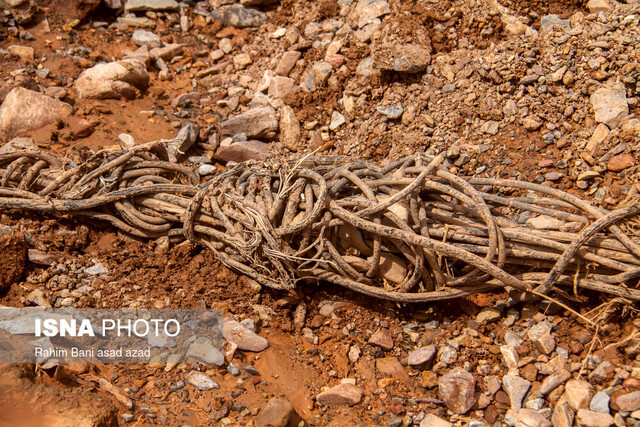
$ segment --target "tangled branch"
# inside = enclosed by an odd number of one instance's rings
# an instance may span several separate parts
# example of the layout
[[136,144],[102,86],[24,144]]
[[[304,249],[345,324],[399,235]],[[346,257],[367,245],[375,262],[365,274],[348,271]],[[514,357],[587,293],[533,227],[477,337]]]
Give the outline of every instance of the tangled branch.
[[[238,164],[200,186],[200,179],[191,169],[168,161],[166,149],[161,143],[149,143],[128,151],[102,150],[79,166],[63,162],[51,155],[35,151],[20,151],[0,155],[0,208],[82,215],[108,222],[126,233],[143,238],[169,237],[186,239],[209,247],[226,266],[276,290],[292,288],[298,280],[328,281],[370,296],[401,302],[425,302],[457,297],[502,286],[524,293],[547,294],[556,286],[592,290],[640,301],[640,290],[636,289],[640,275],[640,243],[637,235],[623,233],[624,221],[637,221],[640,206],[637,202],[613,211],[597,207],[575,196],[547,186],[497,178],[462,178],[440,167],[444,158],[415,154],[384,165],[358,159],[315,156],[287,161],[250,162]],[[542,218],[551,223],[546,229],[534,223]]]

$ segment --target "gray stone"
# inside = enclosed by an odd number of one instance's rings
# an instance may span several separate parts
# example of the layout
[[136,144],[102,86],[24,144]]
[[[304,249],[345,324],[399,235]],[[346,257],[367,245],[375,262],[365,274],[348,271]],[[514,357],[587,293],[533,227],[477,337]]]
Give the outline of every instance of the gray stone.
[[518,353],[514,347],[506,345],[499,347],[505,364],[509,370],[517,370],[519,362],[519,357]]
[[326,406],[352,406],[357,404],[361,401],[363,394],[363,390],[355,385],[347,383],[342,383],[318,394],[316,397],[318,404]]
[[626,95],[625,84],[619,83],[611,83],[597,90],[591,95],[590,100],[594,110],[596,122],[603,123],[612,128],[616,127],[620,124],[621,120],[629,114],[629,110]]
[[128,99],[132,99],[136,97],[137,91],[144,91],[148,86],[150,77],[146,70],[144,63],[138,60],[130,59],[103,64],[99,64],[82,72],[76,81],[74,86],[80,98],[89,98],[102,99],[113,98],[117,99],[124,97]]
[[521,345],[523,341],[522,337],[516,333],[511,330],[507,330],[505,333],[504,340],[505,338],[505,343],[510,346],[517,347]]
[[332,73],[333,67],[331,64],[325,61],[321,61],[314,64],[311,69],[308,73],[305,81],[305,85],[309,90],[314,91],[323,86],[327,81]]
[[84,269],[83,270],[84,273],[91,276],[95,276],[108,273],[108,269],[105,267],[100,263],[96,263],[92,266]]
[[255,352],[260,352],[269,347],[269,343],[265,338],[258,335],[235,320],[226,320],[223,324],[223,335],[226,340],[237,345],[238,349]]
[[429,345],[425,347],[418,348],[410,352],[408,356],[407,364],[411,366],[420,366],[425,364],[431,361],[434,357],[436,353],[436,347],[433,345]]
[[515,419],[515,427],[551,427],[551,423],[539,412],[528,409],[519,409],[516,414]]
[[235,4],[233,5],[225,6],[215,11],[214,16],[221,20],[224,25],[240,28],[251,27],[257,27],[265,23],[268,19],[267,15],[263,12],[245,7],[239,4]]
[[378,106],[376,108],[377,111],[389,119],[393,120],[398,119],[402,116],[404,110],[401,104],[394,105]]
[[553,27],[558,27],[563,28],[570,29],[570,22],[567,20],[559,18],[556,14],[552,14],[550,15],[546,15],[541,18],[540,28],[542,32],[549,31],[553,29]]
[[442,362],[448,365],[454,363],[457,359],[458,354],[456,349],[450,345],[446,344],[440,347],[438,351],[438,359]]
[[528,336],[535,346],[537,350],[544,354],[550,354],[555,348],[555,342],[554,338],[550,334],[552,326],[549,322],[543,321],[531,327],[528,332]]
[[176,136],[176,137],[169,141],[167,145],[167,149],[170,161],[175,162],[183,157],[186,152],[196,143],[200,128],[197,124],[190,122],[184,122],[182,127]]
[[511,404],[511,409],[520,409],[522,406],[522,400],[532,384],[530,382],[518,376],[514,375],[505,375],[503,378],[503,388],[509,397]]
[[464,414],[472,407],[475,402],[475,380],[470,373],[460,369],[456,369],[440,377],[438,381],[438,396],[452,412],[459,414]]
[[610,397],[607,393],[603,391],[598,391],[593,397],[588,408],[592,411],[607,414],[611,413],[609,408],[610,402]]
[[185,378],[185,382],[193,386],[201,391],[206,391],[220,388],[218,382],[210,378],[210,377],[203,373],[195,371],[191,371]]
[[294,413],[294,407],[287,399],[272,398],[263,409],[255,420],[256,427],[287,427]]
[[272,139],[278,129],[278,122],[276,110],[271,107],[257,107],[249,110],[239,115],[227,120],[221,124],[220,128],[222,136],[232,136],[243,133],[249,138]]
[[8,140],[22,133],[37,129],[49,124],[59,122],[71,115],[73,108],[68,104],[57,100],[37,92],[20,87],[17,87],[11,90],[0,107],[0,140]]
[[159,37],[151,31],[143,30],[136,30],[132,35],[132,40],[136,45],[140,46],[144,46],[150,49],[154,48],[158,48],[162,46],[162,42]]
[[363,77],[369,77],[373,74],[374,70],[374,66],[373,57],[369,56],[360,61],[356,69],[356,74]]
[[595,412],[585,409],[580,409],[577,414],[576,422],[578,427],[608,427],[614,425],[614,420],[612,415]]
[[205,337],[198,337],[189,347],[185,356],[186,361],[194,362],[194,361],[222,366],[224,363],[224,357],[218,348],[214,346],[211,340]]
[[126,0],[125,5],[125,12],[145,11],[178,10],[179,4],[174,0]]
[[166,61],[170,61],[172,59],[176,56],[181,55],[184,47],[180,44],[176,43],[172,43],[162,47],[157,47],[150,50],[149,52],[152,59],[156,60],[160,58]]
[[122,17],[117,17],[117,23],[126,25],[130,27],[139,28],[155,28],[157,22],[146,17],[137,17],[133,14],[129,14]]

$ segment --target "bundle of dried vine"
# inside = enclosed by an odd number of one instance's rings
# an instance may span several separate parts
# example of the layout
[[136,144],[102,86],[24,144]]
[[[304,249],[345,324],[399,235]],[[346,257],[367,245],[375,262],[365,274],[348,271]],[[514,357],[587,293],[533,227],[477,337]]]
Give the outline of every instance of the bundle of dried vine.
[[163,144],[150,143],[128,151],[103,150],[79,166],[66,164],[51,155],[34,151],[19,151],[0,155],[0,208],[78,214],[110,222],[123,231],[139,237],[180,236],[211,248],[225,265],[272,288],[285,289],[294,286],[297,280],[328,281],[371,296],[397,301],[410,302],[442,300],[499,287],[544,294],[559,286],[589,289],[639,301],[640,243],[637,234],[622,231],[625,222],[637,221],[640,203],[608,212],[570,194],[540,184],[493,178],[461,178],[441,167],[442,158],[412,155],[383,166],[367,161],[338,157],[309,157],[291,161],[237,164],[200,187],[200,178],[188,168],[168,161]]

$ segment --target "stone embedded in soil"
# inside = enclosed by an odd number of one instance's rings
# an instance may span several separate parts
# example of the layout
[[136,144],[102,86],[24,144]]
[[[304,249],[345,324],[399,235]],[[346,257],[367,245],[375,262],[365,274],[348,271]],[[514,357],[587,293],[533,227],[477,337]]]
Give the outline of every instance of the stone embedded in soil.
[[385,350],[391,350],[394,345],[392,336],[389,330],[385,328],[382,328],[372,335],[368,342],[368,343],[372,345],[377,346]]
[[16,45],[12,45],[7,48],[8,52],[19,57],[24,61],[33,61],[35,56],[35,51],[32,47],[26,46]]
[[621,411],[631,412],[640,409],[640,391],[635,391],[620,395],[616,398],[615,402]]
[[436,346],[432,344],[425,347],[418,348],[410,352],[408,356],[407,364],[411,366],[420,366],[432,361],[436,353]]
[[382,43],[376,47],[373,53],[373,62],[375,67],[379,69],[393,71],[408,73],[416,73],[425,70],[429,64],[431,53],[429,49],[413,43],[401,44],[390,44]]
[[260,412],[255,421],[256,426],[261,427],[287,427],[294,413],[294,406],[286,399],[272,398]]
[[340,406],[344,405],[351,406],[358,404],[361,400],[363,395],[363,390],[355,385],[347,383],[343,383],[329,389],[329,390],[320,393],[316,396],[316,400],[320,405],[329,406]]
[[420,427],[452,427],[452,423],[451,423],[440,418],[433,414],[427,414],[420,423]]
[[554,390],[570,378],[572,377],[569,371],[563,369],[559,371],[552,374],[544,379],[540,387],[536,392],[538,394],[543,396],[549,393]]
[[268,341],[264,338],[253,332],[235,320],[225,320],[223,324],[223,335],[226,340],[237,345],[240,350],[256,352],[260,352],[269,347]]
[[295,86],[295,80],[288,77],[280,76],[273,76],[269,83],[268,96],[274,99],[281,99],[285,97],[288,93],[292,91]]
[[346,122],[345,118],[342,114],[337,111],[333,111],[330,122],[329,127],[330,130],[334,131],[336,130]]
[[129,99],[135,98],[138,92],[146,90],[149,84],[150,77],[146,70],[144,63],[138,60],[129,59],[103,64],[99,64],[82,72],[76,81],[74,86],[80,98],[106,99],[113,98],[118,99],[122,97]]
[[24,273],[27,256],[27,242],[22,232],[3,234],[0,238],[0,264],[2,267],[0,270],[0,291],[10,286],[20,279]]
[[291,72],[302,55],[302,53],[298,51],[286,51],[282,56],[276,68],[275,73],[281,76],[288,77]]
[[185,382],[193,386],[201,391],[205,391],[220,388],[218,382],[210,378],[210,377],[203,373],[195,371],[191,371],[185,378]]
[[362,28],[367,24],[375,19],[387,14],[390,13],[390,8],[387,0],[358,0],[357,4],[350,14],[348,18],[357,24],[358,28]]
[[582,409],[577,412],[576,422],[578,427],[608,427],[614,425],[614,419],[611,415],[595,412],[586,409]]
[[257,27],[265,23],[268,19],[267,15],[263,12],[254,9],[246,8],[239,4],[232,5],[223,7],[214,11],[214,16],[221,20],[224,25],[240,28],[251,27]]
[[619,172],[635,165],[635,161],[634,157],[628,153],[624,153],[622,154],[616,155],[610,158],[607,162],[607,170],[614,172]]
[[41,251],[36,249],[28,249],[28,258],[30,262],[35,264],[42,265],[50,266],[59,260],[60,256]]
[[125,12],[146,11],[178,10],[179,4],[174,0],[126,0],[125,5]]
[[615,367],[611,362],[607,361],[603,361],[589,374],[588,378],[591,383],[600,384],[605,383],[609,381],[614,378],[615,372]]
[[528,332],[528,336],[535,346],[537,350],[544,354],[550,354],[555,348],[555,341],[551,333],[552,326],[548,321],[543,321],[531,327]]
[[8,94],[0,107],[0,140],[7,140],[22,133],[37,129],[49,124],[58,122],[63,120],[72,113],[72,107],[68,104],[39,93],[20,87],[16,87]]
[[185,359],[194,359],[191,361],[196,361],[204,363],[213,364],[220,366],[224,364],[224,357],[220,351],[211,341],[211,340],[205,337],[198,337],[190,345],[185,356]]
[[532,116],[527,116],[523,121],[523,125],[525,129],[532,132],[537,130],[541,127],[543,123],[540,121],[538,117]]
[[300,147],[298,146],[301,136],[301,131],[300,124],[293,109],[288,106],[283,106],[280,112],[280,139],[285,148],[295,152]]
[[586,6],[590,13],[597,13],[610,10],[617,1],[613,0],[589,0]]
[[588,407],[593,391],[593,387],[587,382],[582,380],[572,379],[565,384],[565,397],[570,406],[576,411],[583,409]]
[[181,54],[183,50],[183,45],[176,43],[172,43],[162,47],[158,47],[150,49],[149,53],[152,59],[156,60],[160,58],[166,61],[169,61],[175,57]]
[[551,427],[551,422],[545,418],[545,416],[538,412],[533,410],[527,409],[521,409],[517,411],[515,418],[515,425],[518,427]]
[[611,83],[597,90],[591,95],[590,100],[594,110],[596,122],[606,124],[609,128],[613,128],[617,126],[623,118],[629,114],[629,110],[626,95],[626,89],[624,83]]
[[151,31],[143,30],[137,30],[132,34],[131,39],[136,45],[141,46],[147,47],[149,49],[162,47],[162,42],[159,37]]
[[251,140],[247,141],[242,141],[234,142],[228,146],[220,147],[215,153],[214,158],[219,161],[224,162],[234,161],[235,162],[243,162],[249,160],[253,160],[264,161],[269,155],[269,144],[256,140]]
[[530,382],[516,375],[505,375],[503,378],[503,388],[508,395],[511,405],[511,409],[520,409],[522,406],[522,400],[532,384]]
[[460,369],[456,369],[444,375],[438,380],[438,396],[452,412],[459,414],[464,414],[472,407],[475,402],[475,380],[470,373]]
[[221,134],[224,136],[233,136],[238,134],[245,133],[248,138],[267,139],[271,139],[274,137],[279,125],[277,117],[277,113],[275,109],[271,107],[259,107],[254,108],[227,120],[220,125]]
[[380,377],[390,377],[402,380],[408,379],[408,375],[405,369],[400,362],[396,357],[385,357],[376,359],[376,370],[380,375]]

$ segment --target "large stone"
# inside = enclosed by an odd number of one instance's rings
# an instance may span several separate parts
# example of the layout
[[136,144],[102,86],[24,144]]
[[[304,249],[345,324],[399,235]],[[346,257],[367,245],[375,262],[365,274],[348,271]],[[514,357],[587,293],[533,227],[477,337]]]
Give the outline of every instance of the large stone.
[[218,382],[212,379],[205,374],[197,371],[191,371],[185,378],[185,382],[193,386],[201,391],[206,391],[220,388]]
[[266,159],[269,155],[269,145],[263,142],[255,140],[251,140],[247,141],[241,141],[235,142],[228,146],[220,147],[215,153],[214,158],[222,162],[227,162],[231,161],[238,162],[242,162],[250,160],[256,160],[261,161]]
[[537,393],[543,396],[549,393],[554,390],[570,378],[571,378],[571,373],[565,369],[563,369],[557,372],[556,372],[544,379],[540,387],[537,391]]
[[179,6],[178,2],[174,0],[126,0],[125,7],[125,12],[146,11],[175,10],[177,10]]
[[29,22],[33,17],[37,9],[37,5],[35,0],[0,0],[0,9],[9,10],[13,16],[17,23],[22,24]]
[[299,149],[298,145],[301,135],[301,131],[300,124],[293,109],[289,106],[285,106],[281,109],[280,128],[280,139],[283,145],[288,149],[295,152]]
[[615,401],[621,411],[631,412],[640,409],[640,391],[635,391],[618,396]]
[[239,28],[250,27],[257,27],[265,23],[268,19],[267,15],[263,12],[245,7],[239,4],[235,4],[220,8],[214,12],[214,16],[221,21],[226,26],[230,26]]
[[150,78],[147,72],[143,62],[133,59],[129,59],[103,64],[99,64],[82,72],[74,85],[79,97],[84,98],[104,99],[113,98],[117,99],[124,97],[128,99],[132,99],[136,97],[138,91],[144,91],[148,86]]
[[407,373],[405,369],[400,362],[396,357],[385,357],[376,359],[376,370],[380,377],[393,378],[403,381],[409,378]]
[[529,409],[520,409],[517,413],[515,419],[515,427],[551,427],[551,422],[545,418],[542,414],[536,411]]
[[551,420],[554,427],[572,427],[575,416],[575,412],[571,408],[569,404],[563,400],[557,403],[552,414]]
[[587,382],[582,380],[572,379],[567,382],[565,386],[565,393],[566,399],[570,406],[576,411],[587,408],[593,393],[593,387]]
[[269,85],[268,94],[271,98],[276,99],[281,99],[285,97],[295,86],[295,80],[291,78],[282,76],[275,76],[271,78]]
[[278,75],[288,77],[291,72],[302,55],[302,53],[298,51],[286,51],[282,56],[276,68],[275,73]]
[[257,427],[287,427],[294,413],[294,406],[286,399],[272,398],[262,410],[255,421]]
[[604,414],[592,411],[585,409],[578,410],[576,422],[578,427],[608,427],[614,425],[614,420],[612,416],[608,414]]
[[346,383],[342,383],[327,390],[317,395],[316,400],[320,405],[331,406],[340,406],[344,405],[351,406],[358,404],[361,400],[363,395],[362,389],[353,384]]
[[607,162],[607,170],[614,172],[619,172],[628,168],[635,165],[635,158],[631,154],[627,153],[621,153],[623,154],[616,155],[610,158]]
[[589,408],[591,411],[608,414],[610,413],[610,406],[609,408],[610,400],[610,396],[604,391],[600,391],[595,394],[590,403]]
[[158,48],[162,46],[162,42],[159,37],[154,33],[150,31],[144,30],[136,30],[132,35],[131,39],[136,45],[140,46],[144,46],[149,49]]
[[7,140],[22,133],[39,128],[51,123],[61,121],[67,117],[72,113],[72,109],[71,105],[57,100],[40,93],[20,87],[16,87],[9,93],[0,107],[0,140]]
[[235,320],[229,320],[223,322],[223,335],[226,340],[237,345],[238,349],[255,352],[260,352],[268,348],[269,344],[267,340],[244,326]]
[[549,322],[543,321],[531,327],[528,332],[528,336],[535,346],[537,350],[543,354],[550,354],[555,348],[555,340],[551,334],[552,326]]
[[438,382],[438,395],[440,398],[452,412],[459,414],[464,414],[472,407],[475,402],[475,380],[470,373],[459,369],[456,369],[442,376]]
[[520,409],[522,406],[522,401],[525,395],[531,386],[530,382],[516,375],[505,375],[503,378],[503,388],[509,397],[511,405],[511,409]]
[[597,13],[603,11],[607,11],[611,9],[615,4],[619,3],[614,0],[589,0],[586,6],[590,13]]
[[278,129],[278,120],[276,110],[271,107],[257,107],[249,110],[222,123],[220,127],[222,136],[232,136],[244,133],[249,138],[272,139]]
[[410,352],[408,356],[407,364],[411,366],[415,366],[419,367],[431,361],[434,357],[436,353],[436,348],[433,344],[425,347],[418,348]]
[[224,357],[221,352],[212,342],[209,338],[203,337],[198,337],[189,347],[185,356],[186,361],[191,362],[198,362],[210,364],[214,364],[221,366],[224,362]]
[[590,100],[594,110],[596,122],[603,123],[612,128],[617,127],[621,120],[629,114],[629,110],[626,95],[626,89],[624,84],[618,82],[606,85],[597,90],[591,95]]

